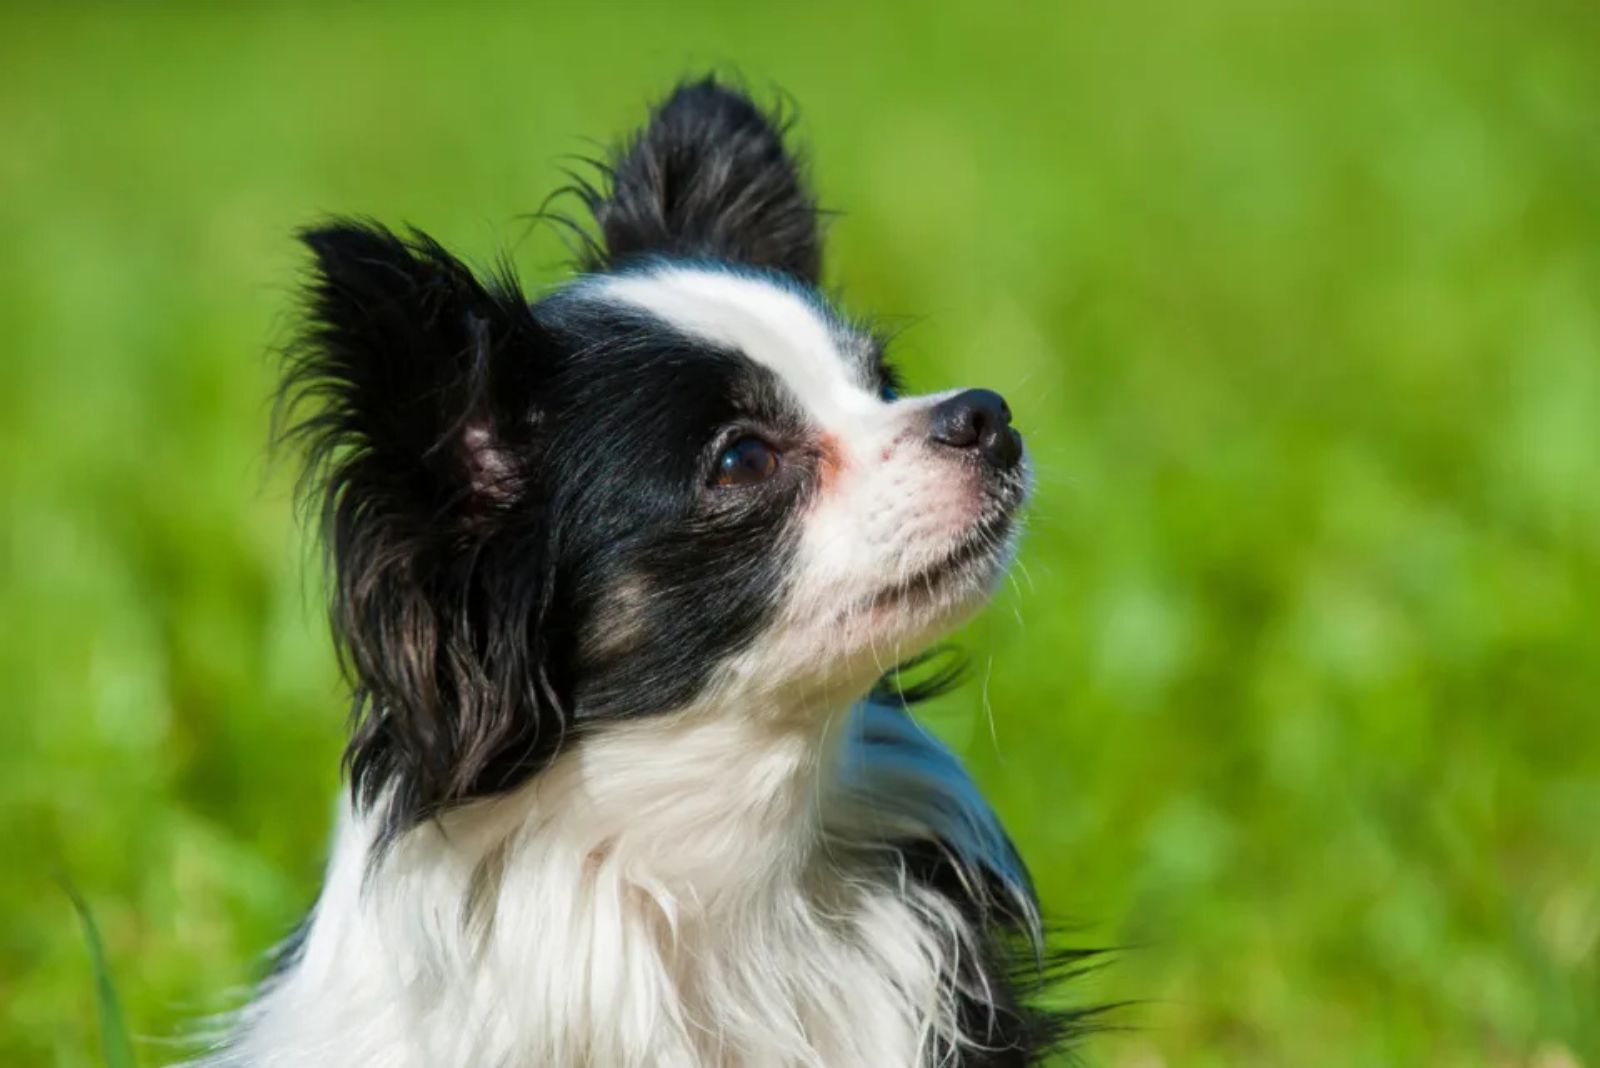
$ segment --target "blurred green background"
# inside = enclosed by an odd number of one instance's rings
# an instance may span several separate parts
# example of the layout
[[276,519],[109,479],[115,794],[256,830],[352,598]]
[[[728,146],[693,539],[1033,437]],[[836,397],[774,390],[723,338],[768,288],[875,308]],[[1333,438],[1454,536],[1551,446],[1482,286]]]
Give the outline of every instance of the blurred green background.
[[828,271],[850,307],[916,321],[898,347],[915,387],[984,383],[1008,394],[1034,451],[1040,490],[1017,584],[966,636],[978,677],[928,716],[968,757],[1032,860],[1051,910],[1083,925],[1077,941],[1136,946],[1075,991],[1080,1000],[1139,1000],[1085,1054],[1090,1065],[1479,1065],[1563,1068],[1600,1063],[1600,4],[1169,3],[692,5],[531,9],[8,7],[0,14],[0,1040],[3,1065],[91,1065],[97,1044],[88,956],[54,872],[65,871],[97,910],[146,1065],[164,1062],[181,1023],[225,1006],[313,898],[332,809],[343,706],[304,540],[291,522],[291,464],[264,461],[273,346],[289,333],[297,225],[331,211],[418,223],[479,264],[510,248],[534,288],[562,276],[560,242],[522,218],[560,181],[564,157],[626,130],[678,74],[718,66],[794,94],[824,203],[838,207]]

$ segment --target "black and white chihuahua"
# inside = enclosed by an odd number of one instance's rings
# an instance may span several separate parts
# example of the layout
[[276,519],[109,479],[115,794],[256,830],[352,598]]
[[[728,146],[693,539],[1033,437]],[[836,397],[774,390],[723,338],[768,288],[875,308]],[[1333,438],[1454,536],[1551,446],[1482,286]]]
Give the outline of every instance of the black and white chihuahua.
[[952,754],[912,722],[896,668],[982,605],[1009,562],[1029,478],[1022,440],[1000,395],[979,389],[902,397],[882,340],[837,309],[822,291],[820,215],[779,122],[733,88],[708,80],[680,86],[579,193],[595,221],[577,278],[530,303],[505,270],[480,278],[424,234],[341,220],[302,234],[314,257],[306,323],[285,384],[332,562],[332,620],[355,692],[348,793],[322,896],[253,1001],[199,1063],[207,1066],[405,1068],[1024,1065],[1038,1063],[1076,1023],[1029,1003],[1051,971],[1028,873],[995,816]]

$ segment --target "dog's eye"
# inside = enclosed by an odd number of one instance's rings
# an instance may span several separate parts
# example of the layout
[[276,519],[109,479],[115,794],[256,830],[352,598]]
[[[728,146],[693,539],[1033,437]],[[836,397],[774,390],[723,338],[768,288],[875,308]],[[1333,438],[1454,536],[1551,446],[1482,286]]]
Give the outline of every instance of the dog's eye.
[[753,436],[747,436],[739,439],[726,448],[717,460],[715,475],[715,485],[720,488],[746,486],[761,482],[773,475],[779,467],[779,454],[765,442]]

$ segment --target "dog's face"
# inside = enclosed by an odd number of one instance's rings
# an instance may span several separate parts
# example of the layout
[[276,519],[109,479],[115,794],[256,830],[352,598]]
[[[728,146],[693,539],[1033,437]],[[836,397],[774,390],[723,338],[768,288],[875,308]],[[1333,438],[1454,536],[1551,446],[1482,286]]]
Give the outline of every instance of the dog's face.
[[899,398],[880,343],[829,308],[812,288],[765,273],[663,262],[586,280],[538,311],[562,334],[562,350],[589,354],[569,363],[572,403],[560,406],[550,447],[572,505],[582,514],[569,525],[581,548],[566,565],[581,595],[568,607],[579,626],[580,692],[589,709],[651,705],[688,703],[710,687],[770,700],[778,690],[812,708],[823,691],[853,696],[982,599],[1007,555],[1012,517],[1023,491],[1021,445],[1002,400],[979,390],[926,398]]
[[707,703],[739,702],[755,716],[837,708],[980,604],[1006,565],[1027,478],[1021,443],[1003,399],[983,389],[903,398],[881,340],[834,309],[817,289],[821,245],[815,207],[776,127],[742,96],[707,82],[680,89],[610,166],[608,191],[582,190],[601,231],[580,278],[530,306],[507,280],[487,287],[429,240],[343,223],[306,234],[318,260],[307,335],[290,381],[291,397],[313,392],[331,402],[302,425],[324,472],[337,627],[358,685],[359,728],[351,752],[356,778],[368,795],[392,790],[405,820],[452,801],[505,788],[535,772],[573,731]]

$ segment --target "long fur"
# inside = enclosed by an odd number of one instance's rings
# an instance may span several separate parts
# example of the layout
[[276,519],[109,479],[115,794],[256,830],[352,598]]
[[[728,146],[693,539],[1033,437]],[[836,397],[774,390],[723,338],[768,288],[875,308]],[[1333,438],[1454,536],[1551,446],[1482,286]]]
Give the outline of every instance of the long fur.
[[[368,868],[380,831],[356,809],[346,808],[328,883],[297,961],[274,978],[246,1014],[237,1044],[205,1063],[216,1065],[422,1064],[437,1065],[1017,1065],[1060,1035],[1056,1020],[1021,1007],[1008,974],[986,971],[1020,934],[1035,982],[1048,977],[1036,957],[1037,918],[1025,871],[987,806],[952,756],[895,708],[862,703],[840,727],[839,789],[827,789],[812,740],[694,714],[573,753],[516,794],[494,804],[464,807],[407,835],[375,869]],[[941,869],[964,884],[960,894],[942,893],[933,876]],[[727,773],[708,797],[701,775]],[[695,899],[676,889],[694,874]]]
[[539,427],[525,413],[538,371],[552,347],[509,273],[487,286],[430,238],[418,232],[405,239],[375,225],[335,224],[302,232],[320,267],[305,291],[307,331],[291,352],[280,403],[287,418],[308,411],[288,432],[307,447],[306,485],[318,507],[334,581],[330,617],[354,684],[353,733],[346,756],[353,787],[364,804],[387,790],[389,812],[409,820],[503,784],[507,756],[538,744],[531,732],[560,714],[539,685],[540,546],[525,517],[505,505],[533,493]]
[[307,449],[307,493],[321,519],[332,577],[331,618],[353,694],[348,791],[322,896],[254,997],[195,1063],[212,1068],[531,1068],[535,1066],[1016,1066],[1038,1063],[1086,1019],[1038,1007],[1036,992],[1083,962],[1047,950],[1028,870],[959,761],[913,722],[909,706],[954,681],[956,668],[921,651],[981,604],[1010,559],[1029,472],[1007,407],[985,390],[903,397],[883,341],[837,310],[818,290],[822,251],[818,211],[780,122],[729,87],[707,80],[678,87],[582,193],[598,228],[579,280],[531,304],[506,270],[485,282],[424,234],[338,219],[301,235],[313,258],[304,331],[285,376],[285,422]]

